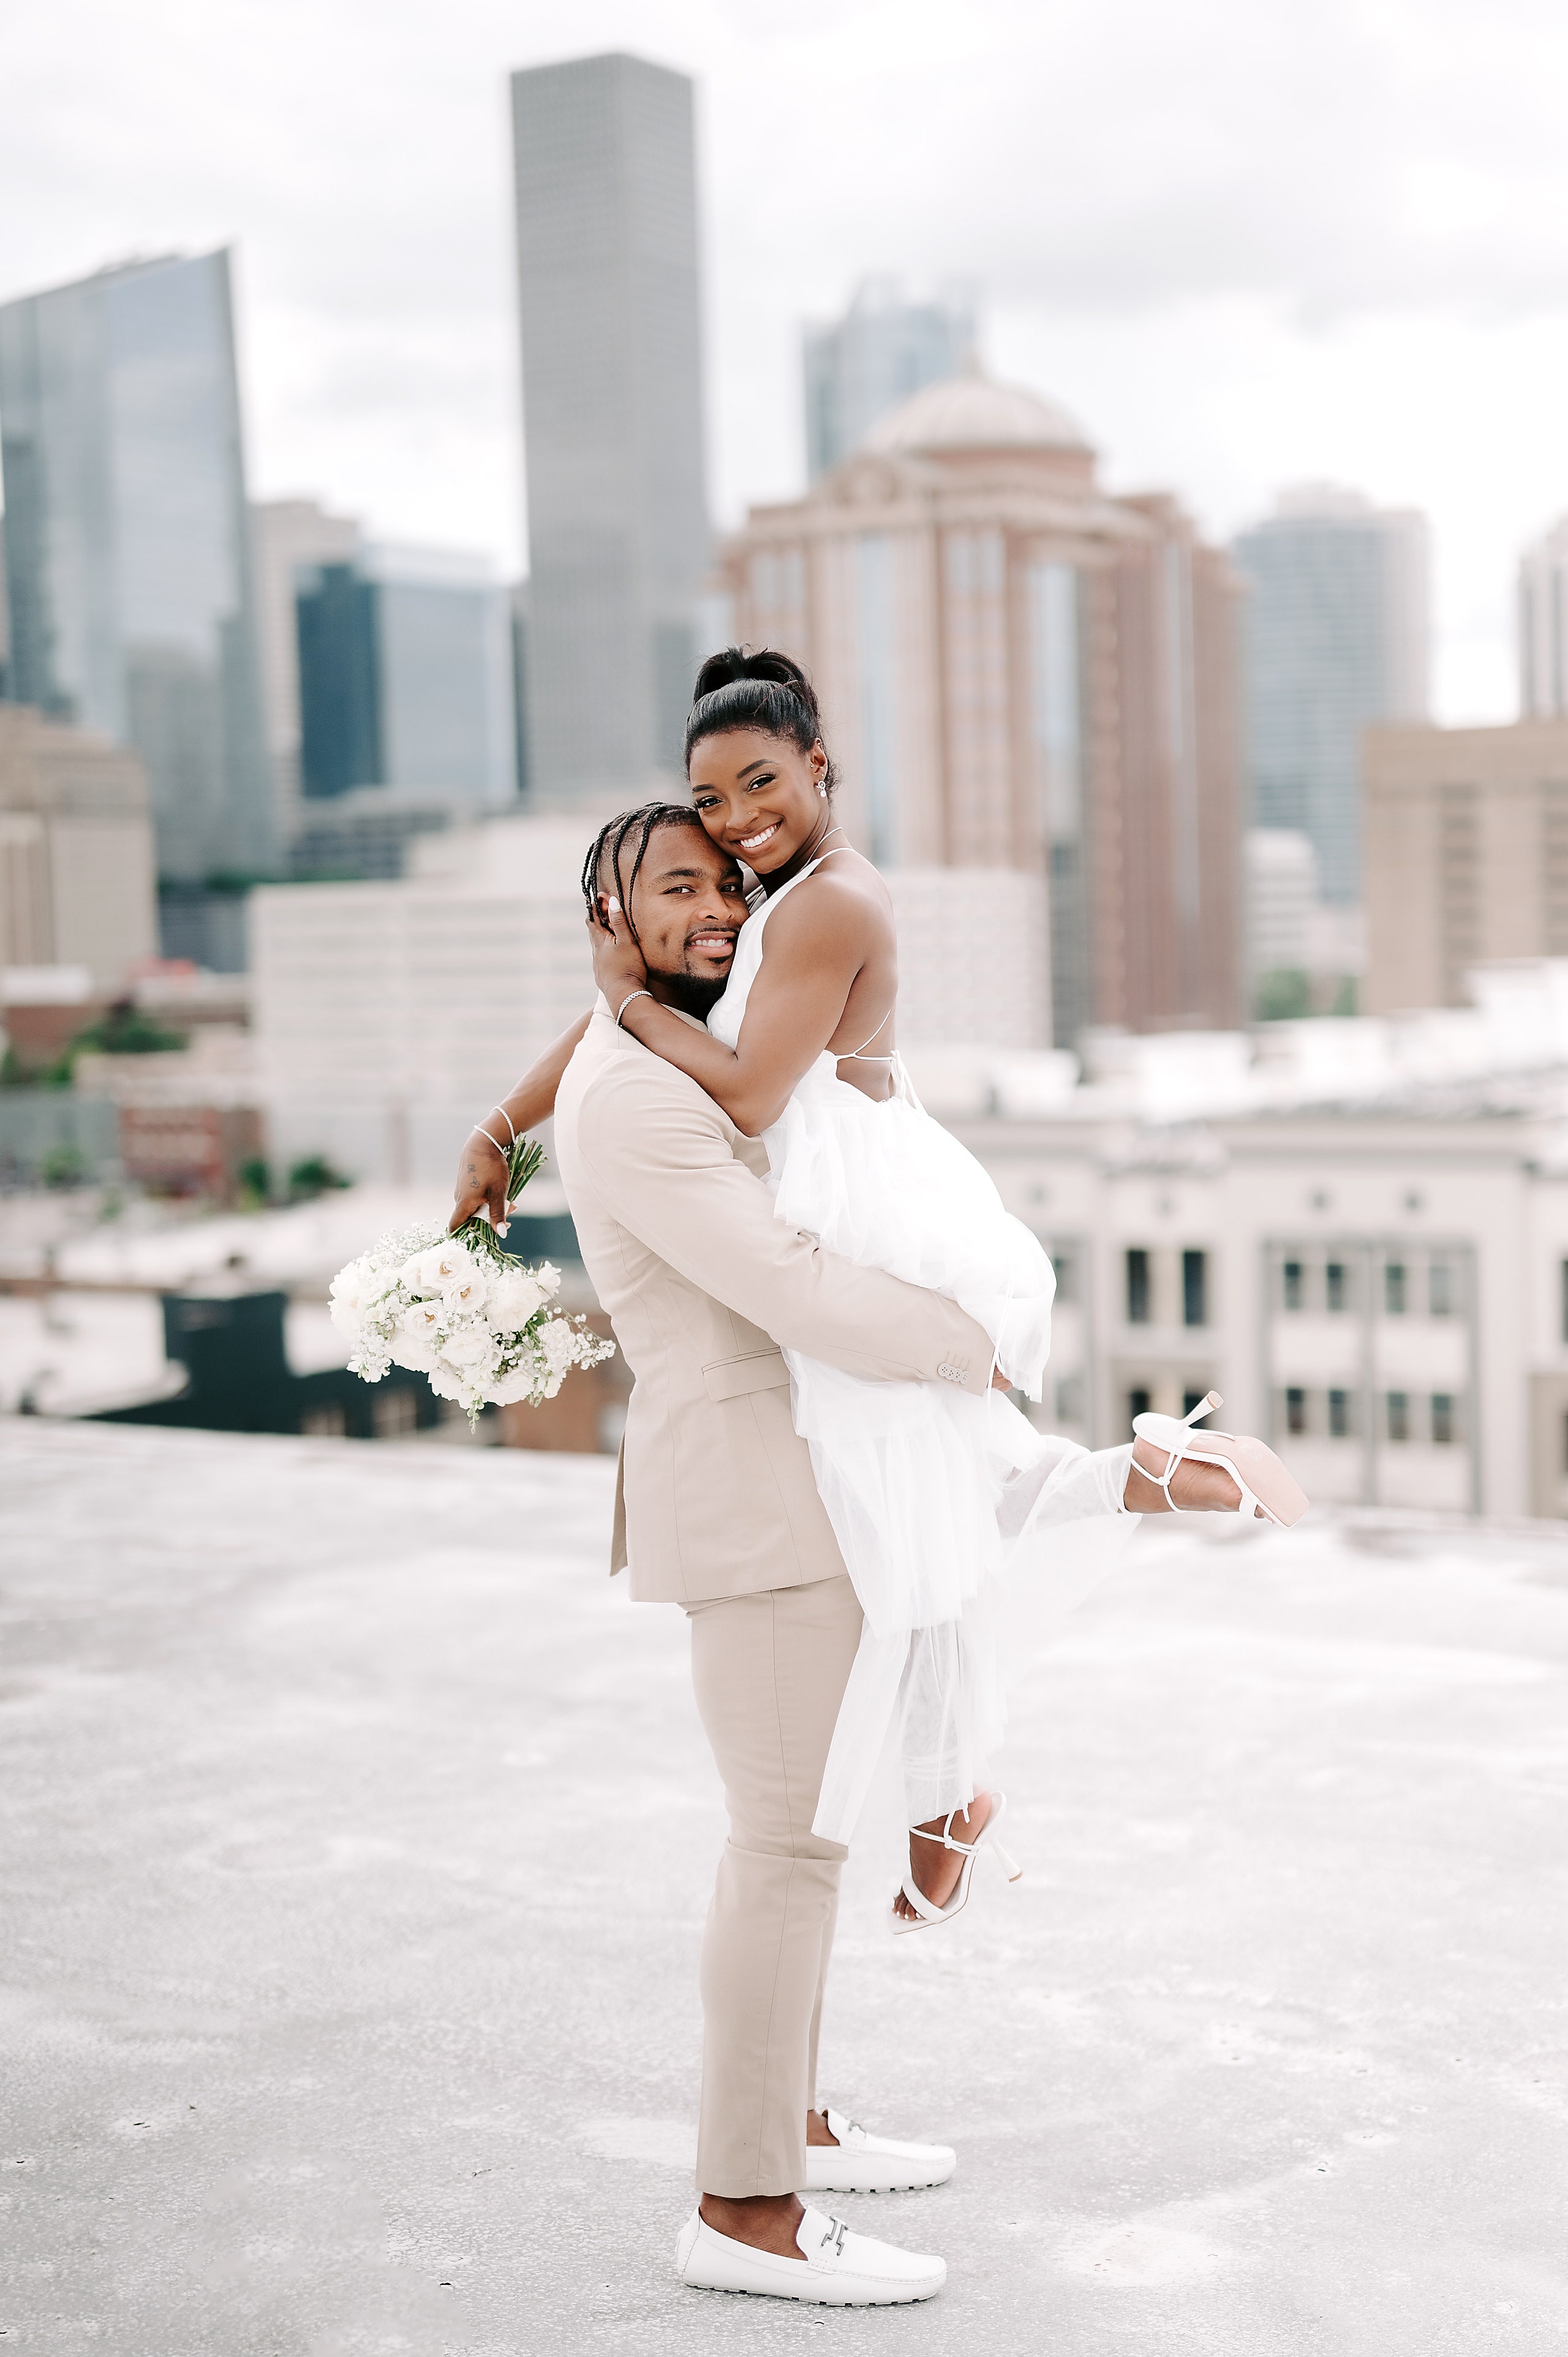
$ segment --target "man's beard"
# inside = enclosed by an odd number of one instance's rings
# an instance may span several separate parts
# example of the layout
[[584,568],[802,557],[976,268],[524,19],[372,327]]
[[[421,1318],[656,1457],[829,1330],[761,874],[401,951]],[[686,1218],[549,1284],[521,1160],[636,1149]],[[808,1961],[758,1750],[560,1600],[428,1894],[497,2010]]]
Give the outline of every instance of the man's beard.
[[683,1011],[702,1020],[724,993],[728,977],[700,976],[685,973],[657,973],[650,967],[650,971]]

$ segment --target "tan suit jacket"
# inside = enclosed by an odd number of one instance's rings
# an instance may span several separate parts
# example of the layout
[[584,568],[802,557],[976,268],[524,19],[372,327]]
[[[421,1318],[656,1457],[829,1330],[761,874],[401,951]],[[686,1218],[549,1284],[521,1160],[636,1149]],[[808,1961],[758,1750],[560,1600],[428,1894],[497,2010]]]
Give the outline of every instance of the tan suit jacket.
[[622,1448],[612,1572],[628,1562],[635,1598],[695,1603],[842,1576],[844,1563],[814,1482],[807,1445],[794,1432],[782,1344],[873,1380],[948,1380],[978,1394],[989,1384],[993,1350],[984,1330],[949,1298],[843,1260],[776,1219],[762,1142],[746,1137],[699,1085],[616,1027],[602,1000],[560,1084],[555,1109],[555,1153],[587,1270],[635,1379]]

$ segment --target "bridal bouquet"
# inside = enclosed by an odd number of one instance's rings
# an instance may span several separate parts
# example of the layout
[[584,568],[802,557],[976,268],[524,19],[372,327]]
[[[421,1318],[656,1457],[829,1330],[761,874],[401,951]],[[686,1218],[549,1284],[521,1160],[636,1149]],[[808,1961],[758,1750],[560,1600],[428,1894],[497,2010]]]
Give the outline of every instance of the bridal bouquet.
[[[613,1355],[615,1345],[588,1331],[583,1315],[573,1317],[554,1308],[561,1273],[547,1262],[529,1268],[505,1253],[487,1218],[476,1215],[453,1234],[434,1222],[388,1235],[335,1275],[330,1287],[332,1322],[354,1345],[349,1369],[369,1383],[380,1382],[392,1364],[425,1373],[436,1396],[459,1402],[474,1426],[483,1405],[540,1401],[555,1396],[570,1369],[598,1364]],[[509,1205],[536,1173],[543,1158],[541,1147],[520,1137],[511,1149],[507,1195]]]

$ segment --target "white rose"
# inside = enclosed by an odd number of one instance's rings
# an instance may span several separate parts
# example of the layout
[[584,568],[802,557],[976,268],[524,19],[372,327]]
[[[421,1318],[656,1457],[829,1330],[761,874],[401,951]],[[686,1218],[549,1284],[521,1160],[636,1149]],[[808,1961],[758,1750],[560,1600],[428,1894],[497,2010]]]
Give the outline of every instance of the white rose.
[[547,1297],[546,1292],[532,1275],[521,1269],[506,1271],[498,1277],[490,1294],[489,1313],[491,1322],[501,1331],[509,1333],[521,1330]]
[[553,1297],[559,1291],[561,1281],[561,1271],[547,1261],[539,1265],[536,1273],[538,1283],[546,1296]]
[[408,1258],[399,1273],[401,1282],[410,1295],[430,1297],[440,1295],[450,1285],[468,1277],[472,1265],[469,1254],[454,1238],[432,1246]]
[[350,1263],[333,1277],[329,1289],[331,1319],[338,1330],[350,1337],[356,1337],[366,1319],[368,1311],[384,1290],[384,1279],[368,1254]]
[[478,1318],[487,1314],[494,1287],[488,1273],[471,1259],[442,1289],[441,1298],[449,1323],[460,1319]]
[[411,1371],[429,1373],[435,1359],[437,1335],[442,1321],[439,1308],[434,1304],[415,1302],[399,1318],[391,1344],[391,1355],[393,1362]]

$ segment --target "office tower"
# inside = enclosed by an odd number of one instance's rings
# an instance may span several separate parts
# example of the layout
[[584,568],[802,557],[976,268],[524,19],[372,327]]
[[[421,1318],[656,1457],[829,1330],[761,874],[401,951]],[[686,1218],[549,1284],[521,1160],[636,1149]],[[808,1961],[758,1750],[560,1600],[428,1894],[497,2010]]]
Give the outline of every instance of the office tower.
[[881,276],[863,282],[842,320],[807,330],[803,341],[804,401],[809,472],[812,480],[859,446],[877,419],[926,385],[960,373],[973,361],[976,326],[972,298],[961,290],[926,303],[907,303],[897,280]]
[[528,788],[532,808],[623,805],[680,777],[682,728],[695,668],[694,608],[707,568],[692,82],[680,74],[618,53],[533,69],[512,75],[517,239],[531,562]]
[[511,617],[509,595],[483,560],[458,551],[381,545],[366,547],[352,558],[299,566],[295,573],[302,802],[306,805],[372,786],[438,805],[494,805],[511,800],[516,787],[512,732]]
[[1528,718],[1568,715],[1568,518],[1563,518],[1525,552],[1520,564],[1519,585],[1519,643],[1521,716]]
[[135,748],[150,780],[160,876],[193,888],[217,871],[254,873],[274,864],[277,845],[261,709],[227,252],[134,263],[0,307],[0,425],[13,645],[12,697]]
[[1369,966],[1364,999],[1368,1013],[1468,1004],[1467,974],[1480,962],[1535,957],[1568,958],[1568,716],[1491,727],[1377,726],[1365,738],[1366,876]]
[[315,500],[299,498],[259,502],[251,511],[258,627],[265,726],[280,835],[287,845],[301,825],[301,737],[296,576],[304,566],[350,563],[360,553],[362,533],[356,519],[330,513]]
[[111,994],[124,987],[130,966],[155,954],[157,938],[155,865],[146,774],[139,759],[99,735],[49,719],[26,705],[0,705],[0,968],[85,968],[96,991]]
[[[844,773],[841,814],[851,837],[888,870],[972,869],[996,875],[996,925],[976,935],[972,876],[950,894],[905,891],[904,905],[961,937],[997,999],[986,1034],[999,1044],[1071,1046],[1088,1025],[1146,1029],[1231,1025],[1240,1015],[1236,615],[1238,586],[1227,556],[1203,544],[1174,502],[1161,496],[1112,499],[1096,483],[1094,454],[1075,423],[1054,404],[972,374],[927,387],[878,423],[865,445],[794,502],[756,509],[725,555],[740,637],[795,653],[816,679],[832,747]],[[1040,917],[1013,921],[1017,875],[1040,883]],[[1031,1038],[1014,1029],[1020,1005],[1039,1009]]]
[[1232,552],[1250,586],[1243,640],[1243,674],[1251,823],[1307,834],[1317,852],[1324,900],[1345,905],[1360,899],[1359,742],[1369,722],[1423,720],[1429,713],[1428,533],[1424,518],[1410,511],[1380,511],[1359,494],[1328,486],[1307,486],[1281,495],[1273,515],[1238,536]]

